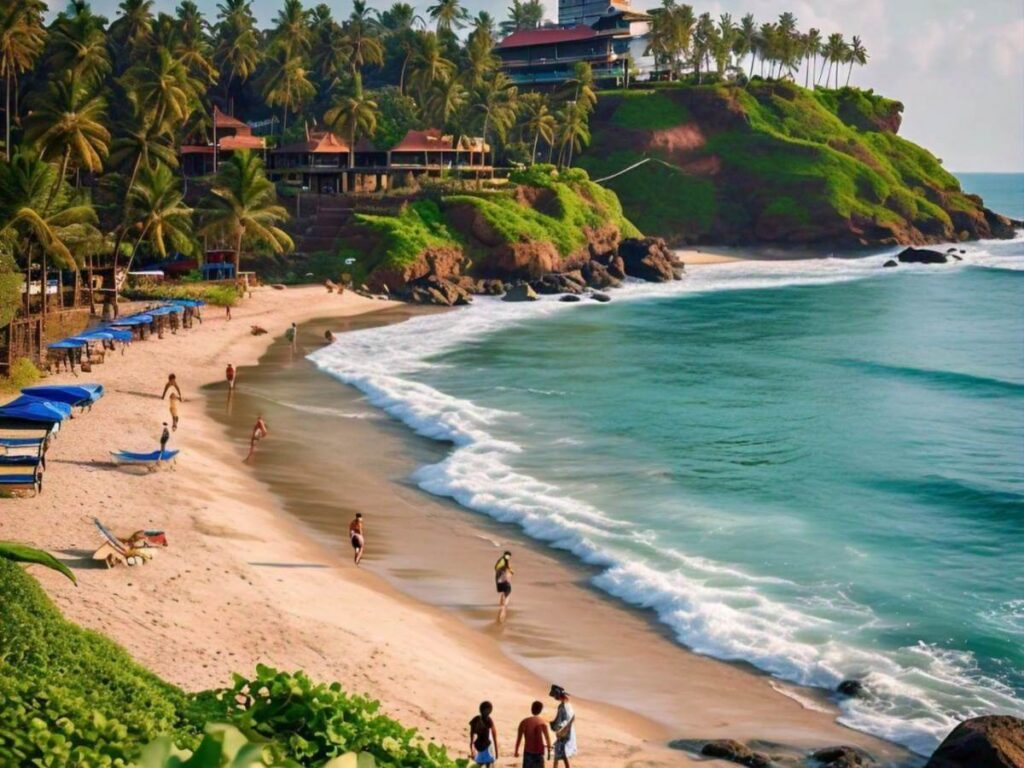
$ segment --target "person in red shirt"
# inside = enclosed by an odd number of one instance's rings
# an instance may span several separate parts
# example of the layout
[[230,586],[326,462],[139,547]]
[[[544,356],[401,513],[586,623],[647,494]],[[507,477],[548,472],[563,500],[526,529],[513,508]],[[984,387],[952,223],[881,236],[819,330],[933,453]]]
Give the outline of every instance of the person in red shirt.
[[519,725],[514,757],[520,757],[520,746],[524,745],[522,768],[544,768],[546,756],[550,756],[551,746],[548,723],[539,716],[543,710],[543,704],[539,701],[534,701],[531,707],[532,716],[522,720]]
[[233,390],[235,385],[236,373],[235,367],[229,363],[226,369],[226,378],[229,388],[229,389]]

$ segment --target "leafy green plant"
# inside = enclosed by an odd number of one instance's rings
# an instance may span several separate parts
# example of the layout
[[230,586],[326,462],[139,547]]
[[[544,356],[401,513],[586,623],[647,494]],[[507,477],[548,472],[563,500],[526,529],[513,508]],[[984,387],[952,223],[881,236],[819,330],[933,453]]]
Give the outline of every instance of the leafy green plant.
[[18,358],[11,365],[7,376],[0,378],[0,390],[13,391],[18,391],[37,382],[41,376],[41,372],[29,358]]
[[125,290],[124,296],[130,299],[153,300],[186,299],[199,299],[216,306],[233,306],[238,302],[240,295],[237,288],[232,284],[201,284],[189,282],[185,284],[156,283],[136,286]]
[[42,550],[13,542],[0,541],[0,558],[11,562],[27,564],[39,564],[63,574],[73,583],[77,585],[77,579],[67,566],[48,553]]

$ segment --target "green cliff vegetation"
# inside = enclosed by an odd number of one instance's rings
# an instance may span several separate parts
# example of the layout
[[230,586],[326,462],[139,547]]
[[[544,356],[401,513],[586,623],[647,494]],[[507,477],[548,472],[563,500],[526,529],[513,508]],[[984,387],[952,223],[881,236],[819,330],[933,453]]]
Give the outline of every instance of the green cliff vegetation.
[[592,122],[593,143],[578,161],[595,179],[610,175],[648,157],[652,161],[605,183],[618,194],[627,215],[649,234],[662,235],[676,242],[829,242],[846,245],[943,240],[989,235],[991,222],[978,199],[963,193],[958,182],[930,152],[898,136],[902,105],[869,92],[850,88],[811,91],[791,82],[767,82],[756,79],[747,85],[720,83],[603,94]]
[[266,762],[319,766],[346,752],[368,752],[382,768],[454,768],[465,763],[449,759],[442,747],[423,742],[414,731],[381,714],[379,702],[344,692],[339,684],[319,685],[301,673],[287,674],[261,665],[252,679],[236,676],[232,687],[192,695],[166,682],[133,661],[125,651],[104,636],[78,627],[64,618],[31,576],[18,566],[0,556],[0,712],[0,765],[50,765],[129,766],[137,760],[144,745],[165,734],[180,748],[196,749],[209,722],[224,723],[238,728],[249,740],[261,743]]

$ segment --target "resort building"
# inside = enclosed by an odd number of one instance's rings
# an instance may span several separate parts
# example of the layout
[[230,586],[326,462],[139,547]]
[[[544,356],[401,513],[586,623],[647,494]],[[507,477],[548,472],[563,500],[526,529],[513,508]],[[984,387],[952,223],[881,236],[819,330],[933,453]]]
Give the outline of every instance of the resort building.
[[214,172],[220,163],[227,159],[234,150],[247,149],[265,151],[266,143],[263,137],[254,136],[251,127],[242,121],[223,113],[217,106],[213,107],[213,139],[211,143],[182,145],[180,152],[180,166],[185,176],[202,176]]
[[584,25],[589,26],[593,24],[602,16],[614,10],[632,10],[628,0],[611,0],[610,5],[608,0],[559,0],[558,7],[558,25],[568,27]]
[[278,182],[296,185],[315,193],[326,194],[354,191],[378,191],[402,184],[410,177],[489,172],[491,168],[486,157],[490,149],[480,138],[463,137],[458,141],[436,129],[410,130],[398,144],[388,150],[381,150],[365,139],[358,141],[350,164],[348,143],[331,132],[312,132],[308,140],[284,146],[270,152],[268,174]]
[[591,65],[595,79],[605,84],[628,84],[628,78],[649,75],[654,69],[654,60],[648,51],[650,16],[619,5],[603,3],[603,11],[587,23],[518,31],[501,40],[495,50],[503,68],[515,83],[528,86],[556,86],[571,78],[576,63],[583,61]]

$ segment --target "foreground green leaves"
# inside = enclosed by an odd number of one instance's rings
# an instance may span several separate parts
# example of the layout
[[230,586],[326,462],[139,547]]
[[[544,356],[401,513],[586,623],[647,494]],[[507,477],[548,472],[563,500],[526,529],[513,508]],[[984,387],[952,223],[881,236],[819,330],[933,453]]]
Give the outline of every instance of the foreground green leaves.
[[61,573],[77,585],[77,579],[67,566],[45,551],[12,542],[6,542],[0,541],[0,558],[13,562],[29,564],[39,564]]

